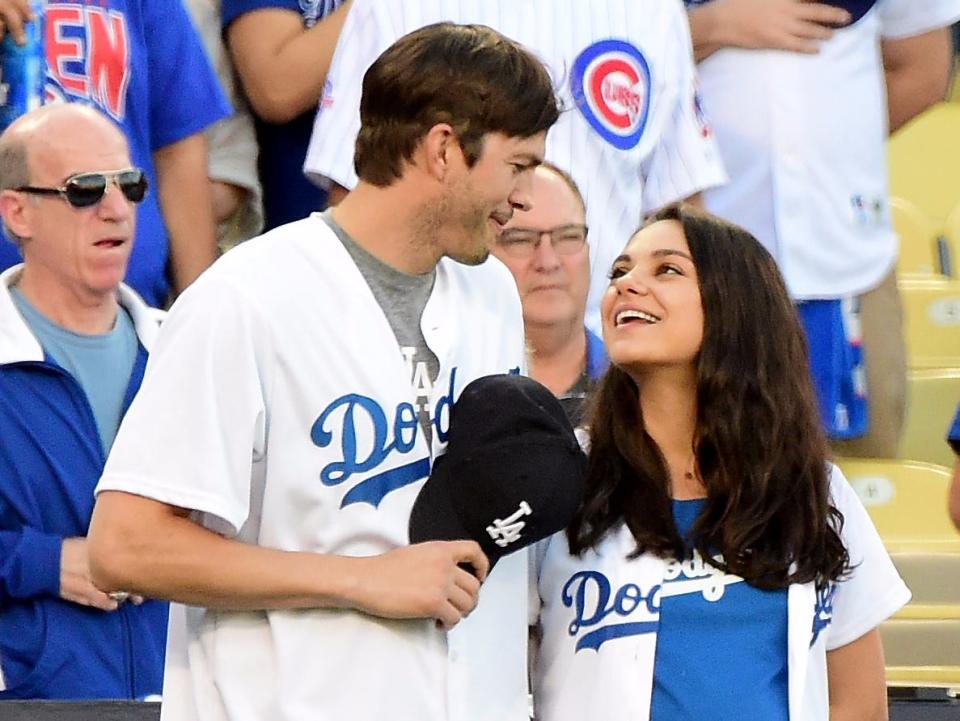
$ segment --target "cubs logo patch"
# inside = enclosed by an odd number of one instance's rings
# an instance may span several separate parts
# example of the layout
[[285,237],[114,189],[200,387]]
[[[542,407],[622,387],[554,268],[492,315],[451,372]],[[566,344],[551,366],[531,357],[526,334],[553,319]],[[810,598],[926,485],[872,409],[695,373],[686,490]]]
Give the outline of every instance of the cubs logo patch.
[[618,149],[627,150],[634,148],[639,142],[647,122],[650,105],[650,70],[646,59],[636,47],[624,41],[609,39],[596,42],[585,49],[575,60],[570,73],[571,90],[575,104],[589,124],[608,142]]

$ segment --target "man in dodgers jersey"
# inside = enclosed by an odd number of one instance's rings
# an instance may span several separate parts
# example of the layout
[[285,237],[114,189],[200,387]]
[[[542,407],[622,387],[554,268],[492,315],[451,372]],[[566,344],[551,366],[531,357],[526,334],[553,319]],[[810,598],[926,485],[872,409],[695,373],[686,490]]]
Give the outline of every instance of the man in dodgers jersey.
[[731,182],[703,194],[709,210],[746,228],[766,246],[777,261],[806,326],[823,420],[836,450],[841,455],[896,457],[905,406],[906,356],[900,327],[902,316],[894,272],[897,244],[889,211],[885,146],[888,134],[944,96],[952,63],[948,26],[960,17],[960,0],[835,0],[825,4],[798,0],[687,0],[695,54],[699,61],[701,89]]
[[[354,0],[337,46],[304,168],[319,184],[352,188],[356,181],[348,142],[330,140],[356,136],[361,73],[384,48],[405,32],[439,20],[482,23],[491,26],[529,48],[547,65],[565,110],[548,140],[547,158],[570,172],[584,194],[591,237],[591,286],[588,298],[587,326],[599,333],[599,304],[612,263],[648,212],[726,180],[713,139],[699,109],[688,27],[680,0],[422,0],[406,3]],[[333,191],[331,203],[343,195]]]
[[100,484],[90,535],[92,566],[97,585],[179,600],[171,614],[163,720],[244,721],[357,720],[480,721],[526,718],[526,554],[504,558],[486,580],[487,559],[473,540],[407,545],[410,508],[436,456],[444,451],[452,405],[465,385],[480,376],[519,370],[524,356],[521,311],[510,272],[494,259],[484,264],[490,243],[529,191],[529,174],[543,158],[546,132],[559,114],[549,75],[531,54],[487,27],[441,24],[401,38],[372,65],[364,78],[363,125],[356,146],[358,189],[336,209],[279,228],[228,253],[177,301],[156,347],[141,394],[127,416]]

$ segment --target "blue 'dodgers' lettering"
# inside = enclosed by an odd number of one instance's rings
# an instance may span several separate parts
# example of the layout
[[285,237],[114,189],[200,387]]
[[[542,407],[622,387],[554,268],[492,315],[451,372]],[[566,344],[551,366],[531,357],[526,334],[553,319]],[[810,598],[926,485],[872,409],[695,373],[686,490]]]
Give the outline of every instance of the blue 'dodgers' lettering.
[[[383,464],[393,452],[403,455],[413,451],[420,428],[415,408],[409,401],[398,404],[392,416],[392,430],[386,412],[375,399],[354,393],[344,395],[331,402],[311,426],[310,436],[313,443],[321,449],[333,445],[339,432],[341,460],[329,463],[321,469],[320,480],[326,486],[337,486],[348,481],[354,474],[370,472]],[[430,471],[430,458],[426,457],[370,476],[358,483],[345,494],[340,507],[364,501],[377,508],[388,493],[427,477]],[[438,442],[445,442],[449,426],[449,411],[453,404],[456,372],[455,368],[451,371],[448,391],[438,399],[433,415]],[[357,437],[364,437],[360,429],[372,431],[369,450],[360,451]],[[335,420],[338,416],[343,418],[338,430]]]
[[816,592],[815,606],[813,618],[812,631],[812,637],[810,643],[811,648],[815,643],[822,632],[832,623],[833,603],[833,599],[838,585],[834,583],[828,583],[826,586],[818,588]]
[[657,620],[600,624],[612,614],[620,618],[627,618],[642,606],[648,615],[657,616],[660,609],[659,600],[660,584],[655,585],[645,594],[637,584],[627,583],[614,591],[608,578],[600,572],[587,570],[575,573],[564,585],[561,598],[565,607],[573,608],[575,615],[568,628],[568,633],[573,637],[583,629],[599,627],[582,635],[577,641],[576,650],[589,649],[596,650],[608,640],[655,632],[658,624]]

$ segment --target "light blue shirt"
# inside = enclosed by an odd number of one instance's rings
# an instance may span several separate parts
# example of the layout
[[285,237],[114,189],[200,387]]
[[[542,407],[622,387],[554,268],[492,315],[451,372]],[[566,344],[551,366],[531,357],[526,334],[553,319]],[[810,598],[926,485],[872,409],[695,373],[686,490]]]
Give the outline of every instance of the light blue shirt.
[[139,342],[132,320],[126,310],[120,308],[114,328],[106,334],[96,335],[77,334],[50,321],[27,300],[19,289],[15,287],[10,290],[14,304],[47,354],[79,383],[90,404],[105,455],[109,452],[123,415],[125,397],[137,355]]

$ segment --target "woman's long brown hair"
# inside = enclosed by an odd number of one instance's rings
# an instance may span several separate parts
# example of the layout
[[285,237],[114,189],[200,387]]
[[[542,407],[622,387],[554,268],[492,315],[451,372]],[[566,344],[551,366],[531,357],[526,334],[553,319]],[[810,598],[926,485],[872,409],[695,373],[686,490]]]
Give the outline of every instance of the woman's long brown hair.
[[[697,422],[693,448],[698,472],[707,492],[706,506],[692,528],[693,544],[705,560],[723,554],[714,564],[762,588],[783,588],[790,584],[814,581],[819,585],[840,578],[849,568],[849,557],[840,537],[843,516],[830,502],[826,443],[810,380],[805,337],[775,261],[752,235],[742,229],[689,206],[676,204],[659,211],[649,222],[669,219],[681,222],[697,271],[704,314],[703,339],[697,366]],[[644,427],[636,384],[623,370],[612,365],[598,387],[590,415],[590,456],[586,500],[567,532],[571,550],[577,555],[594,546],[621,523],[625,523],[637,543],[635,554],[646,552],[681,559],[686,552],[673,520],[669,475],[662,453]]]

